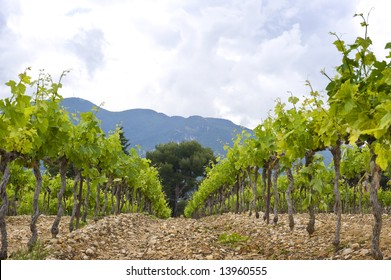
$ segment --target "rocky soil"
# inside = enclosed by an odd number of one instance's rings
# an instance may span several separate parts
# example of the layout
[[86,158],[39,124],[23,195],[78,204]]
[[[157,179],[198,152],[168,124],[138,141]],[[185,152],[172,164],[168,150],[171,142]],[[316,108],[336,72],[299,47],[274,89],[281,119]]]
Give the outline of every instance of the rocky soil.
[[[67,232],[69,217],[63,217],[60,226],[60,233],[56,239],[51,238],[50,229],[54,216],[41,216],[38,222],[39,238],[49,253],[46,259],[79,259],[90,260],[101,259],[105,260],[122,259],[162,259],[166,260],[199,259],[205,260],[214,259],[222,260],[227,259],[282,259],[286,260],[313,259],[372,259],[370,252],[373,215],[342,215],[341,249],[336,253],[332,244],[335,227],[335,216],[331,214],[318,214],[316,220],[316,231],[310,238],[305,230],[309,215],[304,214],[295,215],[296,225],[294,231],[289,230],[287,215],[280,215],[277,225],[272,224],[266,225],[263,220],[247,214],[228,214],[203,218],[198,220],[181,218],[162,220],[141,214],[125,214],[107,217],[97,222],[90,221],[87,225],[71,233]],[[25,248],[30,236],[29,227],[30,216],[6,217],[9,254]],[[384,215],[381,239],[381,248],[385,259],[391,259],[391,215]],[[233,234],[233,232],[249,238],[245,241],[226,243],[220,242],[219,237],[223,234]]]

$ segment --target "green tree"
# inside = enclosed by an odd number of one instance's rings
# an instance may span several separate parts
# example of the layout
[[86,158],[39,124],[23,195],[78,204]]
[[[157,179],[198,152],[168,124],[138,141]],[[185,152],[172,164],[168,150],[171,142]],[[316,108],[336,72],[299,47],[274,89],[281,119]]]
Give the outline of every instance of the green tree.
[[156,146],[154,152],[147,152],[147,159],[151,160],[152,164],[157,167],[163,185],[163,189],[169,200],[169,204],[173,211],[173,216],[175,217],[179,215],[178,210],[178,201],[183,198],[189,192],[196,190],[199,183],[199,178],[205,174],[205,168],[210,161],[215,161],[215,157],[211,149],[202,147],[197,141],[187,141],[179,143],[170,142],[166,144],[161,144]]
[[119,128],[119,135],[122,148],[123,152],[127,155],[129,155],[129,147],[131,144],[127,138],[126,139],[125,134],[123,130],[123,126],[121,125]]

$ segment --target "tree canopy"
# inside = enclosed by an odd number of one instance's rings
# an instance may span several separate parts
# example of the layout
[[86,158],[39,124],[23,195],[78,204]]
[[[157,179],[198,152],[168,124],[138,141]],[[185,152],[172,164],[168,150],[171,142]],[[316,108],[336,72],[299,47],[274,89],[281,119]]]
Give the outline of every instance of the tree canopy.
[[157,145],[154,151],[148,152],[146,156],[158,170],[160,177],[162,181],[163,189],[169,200],[169,204],[173,211],[173,217],[177,216],[181,214],[178,210],[178,201],[186,197],[186,194],[190,192],[195,191],[198,185],[200,177],[205,175],[205,169],[209,162],[216,160],[212,150],[204,147],[196,141],[186,141],[179,143],[172,142]]

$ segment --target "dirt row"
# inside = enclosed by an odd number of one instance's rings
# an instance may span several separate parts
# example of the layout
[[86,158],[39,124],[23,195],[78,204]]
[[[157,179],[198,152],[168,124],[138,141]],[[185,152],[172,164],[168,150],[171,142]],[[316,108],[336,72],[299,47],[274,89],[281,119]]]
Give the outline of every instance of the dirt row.
[[[335,224],[335,214],[318,214],[316,220],[316,231],[310,238],[305,230],[308,219],[308,215],[304,214],[295,215],[295,227],[294,231],[289,230],[287,215],[280,215],[277,225],[271,224],[267,225],[262,219],[257,219],[253,216],[249,217],[247,213],[237,214],[228,213],[222,215],[207,217],[198,220],[181,218],[163,220],[141,214],[123,214],[116,216],[110,216],[96,222],[91,221],[83,227],[71,233],[67,232],[69,217],[64,217],[60,225],[60,233],[56,239],[51,238],[50,229],[55,217],[51,216],[40,216],[38,223],[38,228],[40,241],[48,252],[47,259],[95,260],[100,259],[106,260],[123,259],[141,260],[146,259],[181,260],[190,259],[194,260],[271,259],[298,260],[305,259],[372,259],[370,249],[373,219],[373,215],[343,215],[342,219],[341,242],[341,249],[335,252],[332,242],[334,238]],[[30,216],[16,216],[5,219],[7,224],[9,253],[12,259],[13,253],[26,248],[30,235],[29,226]],[[381,248],[385,259],[391,259],[391,219],[390,215],[384,215],[381,237]],[[241,241],[236,239],[226,241],[222,236],[234,235],[243,237]]]

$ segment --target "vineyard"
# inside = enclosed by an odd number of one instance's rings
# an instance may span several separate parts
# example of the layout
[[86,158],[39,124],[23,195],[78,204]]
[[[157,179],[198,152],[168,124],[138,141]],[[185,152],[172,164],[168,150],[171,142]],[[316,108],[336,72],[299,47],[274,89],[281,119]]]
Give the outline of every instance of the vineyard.
[[[372,240],[372,254],[375,259],[382,259],[383,255],[379,247],[382,224],[382,213],[391,207],[391,194],[389,184],[381,184],[385,174],[389,174],[390,169],[391,87],[391,61],[378,61],[371,49],[372,41],[367,35],[368,23],[363,15],[355,15],[363,20],[361,24],[365,31],[365,37],[358,37],[353,44],[347,44],[336,34],[332,34],[336,39],[334,44],[342,56],[342,64],[337,67],[337,75],[331,78],[325,71],[321,71],[329,81],[325,96],[313,89],[309,81],[310,96],[301,100],[295,96],[290,96],[288,105],[277,99],[274,110],[267,119],[254,130],[254,137],[245,133],[238,136],[232,148],[227,148],[227,156],[209,170],[207,177],[189,202],[185,210],[186,217],[197,217],[232,211],[238,213],[248,209],[258,217],[260,208],[264,211],[263,219],[269,224],[272,209],[274,224],[279,222],[278,212],[288,212],[290,229],[294,231],[295,225],[294,213],[308,211],[309,217],[306,229],[310,237],[315,231],[315,218],[317,212],[335,212],[336,220],[333,244],[338,252],[340,248],[341,213],[363,213],[371,211],[374,217]],[[332,154],[333,160],[331,167],[325,165],[319,152],[328,150]],[[386,49],[391,49],[391,43],[387,43]],[[387,58],[391,58],[391,51]]]
[[[291,95],[287,104],[277,99],[274,109],[265,120],[254,129],[254,134],[244,133],[238,135],[232,147],[226,147],[227,155],[207,168],[207,174],[189,200],[185,209],[185,218],[184,227],[195,226],[197,220],[212,215],[226,215],[230,212],[257,218],[262,218],[267,226],[274,222],[276,235],[282,225],[293,234],[305,227],[308,237],[320,236],[315,222],[319,216],[335,213],[334,229],[325,231],[336,253],[346,248],[343,215],[354,214],[366,215],[365,222],[372,220],[370,251],[366,252],[374,259],[385,258],[380,246],[383,226],[388,225],[391,206],[390,174],[391,130],[391,51],[386,60],[379,61],[371,50],[372,42],[367,33],[367,19],[362,15],[355,15],[361,19],[366,34],[348,45],[336,33],[334,43],[343,60],[336,68],[337,74],[333,77],[322,71],[329,83],[324,93],[314,90],[308,80],[309,96],[301,98]],[[87,223],[87,219],[97,222],[104,216],[117,215],[105,219],[118,219],[118,223],[126,223],[123,213],[147,213],[162,219],[172,216],[157,171],[146,159],[139,157],[136,150],[125,151],[121,143],[121,128],[105,135],[94,112],[82,113],[78,116],[69,114],[60,104],[62,98],[59,92],[67,72],[63,73],[57,83],[49,75],[42,73],[34,82],[26,70],[17,81],[6,82],[12,96],[0,101],[0,201],[1,259],[8,258],[7,215],[31,214],[30,225],[31,236],[27,246],[31,251],[38,241],[37,224],[42,213],[55,216],[50,230],[53,240],[60,233],[60,221],[65,220],[70,233]],[[332,154],[332,163],[327,167],[322,156],[326,151]],[[161,236],[162,243],[170,245],[169,240]],[[150,218],[151,227],[158,221]],[[391,42],[384,47],[391,50]],[[307,258],[323,258],[317,255]],[[304,227],[303,217],[308,220]]]
[[[110,135],[105,135],[100,128],[99,121],[93,112],[81,113],[80,117],[72,116],[59,105],[62,98],[57,91],[61,88],[61,80],[67,72],[64,72],[58,83],[54,83],[49,75],[42,73],[37,81],[32,81],[26,72],[19,75],[20,80],[7,82],[13,96],[0,101],[0,137],[1,141],[0,154],[1,158],[0,169],[2,176],[0,184],[1,207],[0,212],[0,223],[2,239],[0,258],[7,259],[7,235],[5,217],[7,213],[15,214],[32,213],[30,226],[31,236],[27,247],[32,248],[38,239],[36,224],[41,212],[57,215],[51,228],[52,237],[56,237],[59,232],[59,223],[64,213],[70,214],[69,228],[71,232],[90,216],[96,220],[105,215],[124,212],[146,212],[162,218],[170,217],[171,211],[167,206],[158,175],[157,170],[150,166],[148,161],[139,157],[136,151],[132,150],[127,154],[122,148],[120,140],[120,130],[113,131]],[[46,170],[57,169],[57,176],[41,170],[46,166]],[[28,88],[36,89],[30,96],[26,92]]]

